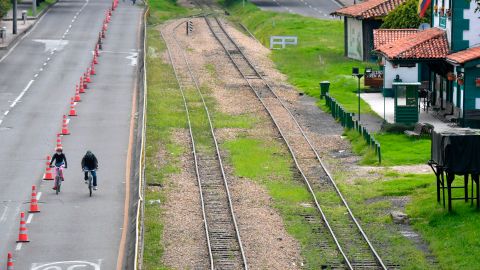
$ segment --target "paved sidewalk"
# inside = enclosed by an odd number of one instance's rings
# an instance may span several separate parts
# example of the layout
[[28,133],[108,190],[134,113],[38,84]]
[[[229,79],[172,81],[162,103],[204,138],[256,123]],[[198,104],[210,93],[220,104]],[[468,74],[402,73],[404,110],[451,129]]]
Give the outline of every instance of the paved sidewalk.
[[[385,113],[384,110],[384,99],[382,93],[362,93],[361,98],[370,105],[370,106],[382,119],[385,114],[386,121],[389,123],[394,123],[394,98],[385,98]],[[431,110],[428,113],[422,109],[421,109],[419,117],[419,122],[425,123],[429,123],[433,125],[436,131],[452,129],[448,124],[434,117]]]
[[0,50],[4,50],[0,52],[0,58],[4,52],[12,46],[12,42],[15,42],[19,36],[23,35],[27,30],[35,24],[36,20],[27,20],[25,24],[24,22],[19,20],[17,23],[17,34],[14,35],[12,32],[13,25],[13,21],[1,21],[0,23],[0,27],[5,27],[7,31],[6,32],[6,38],[2,40],[1,38],[0,41]]

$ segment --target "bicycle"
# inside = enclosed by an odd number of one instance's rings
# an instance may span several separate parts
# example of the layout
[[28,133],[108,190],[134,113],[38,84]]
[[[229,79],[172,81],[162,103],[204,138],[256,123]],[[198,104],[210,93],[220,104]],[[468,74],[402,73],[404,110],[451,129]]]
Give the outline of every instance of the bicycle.
[[56,192],[56,195],[60,194],[61,186],[62,181],[64,181],[63,172],[64,165],[63,164],[59,166],[50,166],[55,168],[55,180],[54,184]]
[[91,197],[93,192],[92,189],[93,191],[93,180],[92,171],[96,171],[96,169],[93,170],[83,169],[83,171],[88,173],[88,178],[87,180],[89,192],[89,196]]

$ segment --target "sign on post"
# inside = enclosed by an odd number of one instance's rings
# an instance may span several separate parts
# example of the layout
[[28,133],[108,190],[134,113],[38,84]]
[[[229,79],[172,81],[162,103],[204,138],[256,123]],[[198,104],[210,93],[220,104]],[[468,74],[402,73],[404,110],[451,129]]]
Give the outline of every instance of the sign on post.
[[[270,49],[282,49],[286,47],[286,45],[297,45],[298,41],[298,40],[297,36],[270,36]],[[279,47],[275,45],[280,45],[280,47]]]

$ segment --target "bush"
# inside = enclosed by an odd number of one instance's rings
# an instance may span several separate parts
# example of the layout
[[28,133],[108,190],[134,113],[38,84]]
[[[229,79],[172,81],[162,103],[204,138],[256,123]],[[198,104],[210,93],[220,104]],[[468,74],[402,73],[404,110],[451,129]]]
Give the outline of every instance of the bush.
[[8,12],[11,8],[11,4],[10,0],[0,0],[0,18],[3,18]]
[[418,0],[407,0],[406,2],[396,8],[388,14],[385,18],[381,28],[392,29],[412,28],[417,29],[421,23],[429,23],[431,16],[431,8],[429,7],[425,14],[424,18],[420,18],[418,14]]
[[384,132],[389,133],[404,133],[405,130],[412,130],[414,129],[414,125],[395,124],[389,123],[383,123],[382,126],[381,130]]

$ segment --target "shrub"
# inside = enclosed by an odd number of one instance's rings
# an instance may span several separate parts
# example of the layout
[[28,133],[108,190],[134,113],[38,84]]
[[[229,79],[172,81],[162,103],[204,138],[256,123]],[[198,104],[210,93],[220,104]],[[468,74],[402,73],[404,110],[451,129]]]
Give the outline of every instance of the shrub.
[[11,4],[10,0],[0,0],[0,18],[3,18],[8,12],[11,8]]
[[431,16],[431,7],[427,10],[424,17],[420,18],[418,14],[418,0],[408,0],[396,8],[388,14],[385,18],[381,28],[393,29],[412,28],[418,28],[421,23],[429,23]]

